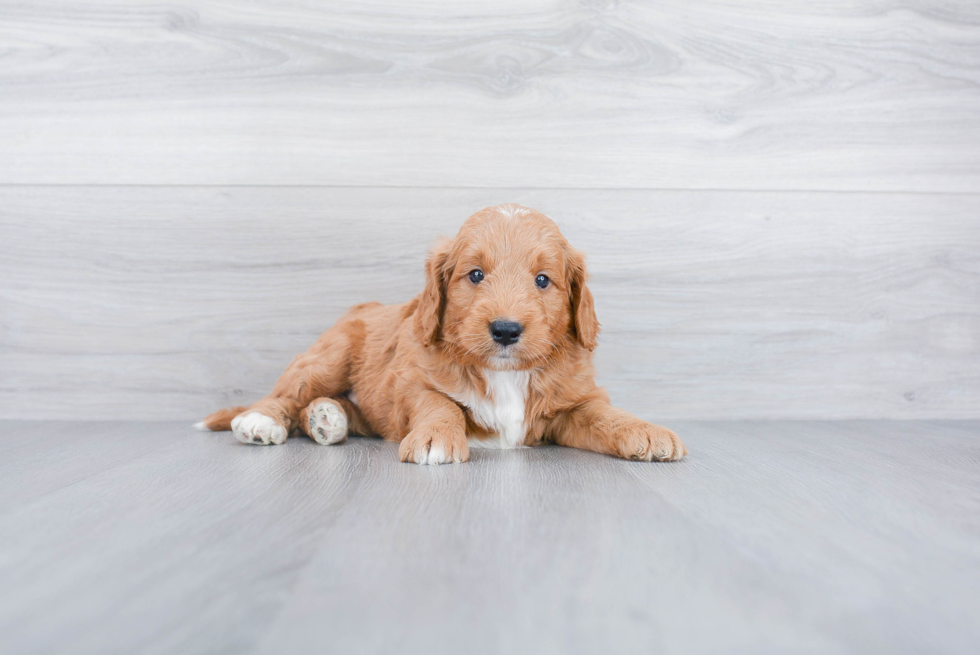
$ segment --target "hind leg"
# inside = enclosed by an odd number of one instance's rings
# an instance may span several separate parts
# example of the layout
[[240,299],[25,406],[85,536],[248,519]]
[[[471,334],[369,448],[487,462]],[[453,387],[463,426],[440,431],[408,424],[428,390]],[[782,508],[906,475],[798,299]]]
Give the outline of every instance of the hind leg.
[[348,389],[352,344],[350,323],[339,323],[325,332],[309,351],[295,358],[279,379],[270,395],[254,404],[245,412],[237,416],[230,425],[235,435],[241,442],[266,445],[283,443],[293,429],[298,428],[306,430],[301,422],[301,413],[315,399],[339,396]]
[[231,422],[231,428],[240,442],[262,445],[278,445],[284,443],[288,435],[287,429],[278,421],[262,413],[250,410],[234,418]]
[[328,445],[339,443],[347,439],[349,428],[348,415],[338,401],[332,398],[317,398],[301,411],[300,418],[300,429],[319,444]]
[[339,443],[345,440],[349,434],[370,435],[372,431],[357,407],[343,396],[334,398],[317,398],[301,411],[300,418],[300,430],[320,444],[327,445]]

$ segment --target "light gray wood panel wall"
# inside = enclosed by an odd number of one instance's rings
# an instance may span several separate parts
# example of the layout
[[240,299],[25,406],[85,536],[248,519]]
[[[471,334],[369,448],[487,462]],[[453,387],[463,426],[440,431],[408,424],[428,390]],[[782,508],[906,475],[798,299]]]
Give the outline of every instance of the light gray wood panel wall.
[[514,201],[538,208],[555,218],[573,243],[587,252],[603,333],[597,355],[599,375],[617,403],[658,418],[887,417],[980,417],[980,195],[793,192],[388,189],[200,187],[9,187],[0,189],[0,221],[5,256],[0,261],[0,416],[19,417],[68,413],[86,418],[196,418],[220,406],[253,401],[268,391],[278,374],[351,304],[368,300],[402,302],[421,290],[424,253],[439,233],[451,235],[467,215],[485,205]]
[[970,2],[516,2],[186,2],[0,3],[0,416],[32,416],[53,406],[87,417],[192,418],[219,405],[257,398],[286,363],[354,301],[407,299],[419,289],[421,258],[436,232],[451,233],[467,214],[487,204],[517,200],[552,214],[590,255],[604,334],[597,360],[601,376],[619,403],[665,417],[978,417],[980,118],[980,5]]
[[294,2],[39,2],[0,4],[0,183],[281,184],[872,190],[978,192],[980,185],[980,4],[970,1],[758,2],[754,0],[703,2],[410,2],[371,0],[356,3]]

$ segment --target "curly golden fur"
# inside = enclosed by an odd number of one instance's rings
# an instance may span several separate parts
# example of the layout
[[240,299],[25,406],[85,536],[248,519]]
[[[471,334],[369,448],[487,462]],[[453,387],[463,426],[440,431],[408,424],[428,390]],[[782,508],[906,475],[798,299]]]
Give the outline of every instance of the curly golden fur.
[[[483,209],[466,220],[455,238],[437,243],[425,264],[425,289],[410,302],[389,306],[371,302],[353,307],[308,350],[290,364],[269,396],[248,408],[236,407],[213,413],[202,424],[210,430],[234,429],[239,440],[255,443],[281,443],[296,429],[323,443],[337,443],[349,433],[380,435],[398,443],[401,461],[432,464],[467,461],[470,445],[531,446],[547,439],[561,445],[637,460],[677,460],[686,454],[685,446],[672,431],[649,423],[611,405],[606,392],[595,385],[592,358],[599,330],[583,256],[569,245],[553,221],[537,211],[511,204]],[[519,335],[492,334],[493,325],[519,326]]]

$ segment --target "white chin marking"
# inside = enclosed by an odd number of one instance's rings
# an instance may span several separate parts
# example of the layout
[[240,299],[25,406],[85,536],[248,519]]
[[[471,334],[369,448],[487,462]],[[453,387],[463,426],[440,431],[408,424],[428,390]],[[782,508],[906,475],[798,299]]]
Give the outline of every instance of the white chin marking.
[[490,369],[498,371],[515,370],[520,363],[518,359],[510,355],[497,355],[489,358],[488,363]]
[[348,433],[348,423],[347,418],[341,408],[332,403],[323,402],[318,404],[309,411],[309,430],[312,437],[317,443],[324,445],[336,444],[347,439]]
[[286,428],[273,419],[257,412],[249,412],[238,416],[232,420],[231,426],[236,438],[244,443],[267,445],[273,444],[277,445],[285,442],[288,435]]

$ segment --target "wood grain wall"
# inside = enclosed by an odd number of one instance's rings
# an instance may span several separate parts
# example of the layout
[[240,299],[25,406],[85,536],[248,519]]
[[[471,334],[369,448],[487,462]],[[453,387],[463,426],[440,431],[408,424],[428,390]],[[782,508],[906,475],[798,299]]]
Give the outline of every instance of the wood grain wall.
[[980,5],[972,2],[411,2],[4,2],[0,4],[0,418],[66,413],[84,418],[192,418],[223,404],[256,399],[287,363],[350,304],[369,299],[398,302],[419,290],[423,253],[438,234],[451,234],[468,213],[491,204],[514,201],[544,210],[588,253],[604,333],[598,355],[599,374],[617,402],[648,416],[704,418],[980,417]]

